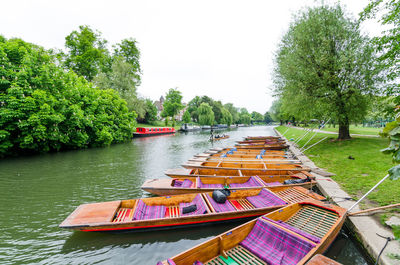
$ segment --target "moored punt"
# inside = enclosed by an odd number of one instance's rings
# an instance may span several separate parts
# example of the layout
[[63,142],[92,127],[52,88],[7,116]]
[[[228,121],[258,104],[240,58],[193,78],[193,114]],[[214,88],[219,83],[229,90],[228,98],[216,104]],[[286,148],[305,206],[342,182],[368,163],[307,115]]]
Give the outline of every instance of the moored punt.
[[254,149],[275,150],[280,150],[288,148],[288,145],[286,144],[238,144],[234,146],[239,150]]
[[224,139],[227,139],[231,137],[229,135],[225,135],[220,137],[215,137],[215,136],[209,140],[216,141]]
[[260,156],[259,158],[251,157],[244,158],[232,157],[194,157],[189,159],[188,161],[191,162],[217,162],[221,161],[230,162],[240,162],[238,163],[248,162],[263,161],[269,163],[300,163],[300,161],[298,160],[283,158],[276,158],[262,157]]
[[295,190],[284,190],[280,192],[274,193],[267,189],[252,189],[232,192],[224,203],[218,203],[212,199],[212,193],[207,193],[189,194],[161,197],[157,197],[84,204],[77,207],[58,227],[69,229],[88,232],[101,231],[111,232],[126,231],[139,231],[158,230],[218,223],[246,219],[258,216],[272,211],[293,202],[302,200],[306,197],[312,197],[311,194],[300,194]]
[[274,139],[282,139],[281,137],[277,136],[248,136],[243,139],[248,140],[259,140]]
[[229,147],[225,148],[212,148],[204,152],[206,153],[215,154],[221,153],[226,153],[227,155],[234,154],[254,154],[256,155],[261,153],[262,154],[272,154],[277,155],[275,154],[284,155],[288,153],[288,152],[284,150],[265,150],[253,149],[255,150],[249,149],[237,149],[237,147]]
[[270,140],[266,139],[268,140],[249,140],[235,141],[239,144],[275,144],[285,144],[286,142],[286,141],[282,139],[276,140]]
[[174,169],[169,169],[164,172],[167,176],[174,178],[178,177],[195,176],[204,177],[227,176],[255,176],[253,175],[262,176],[282,176],[303,174],[312,177],[307,171],[311,171],[308,169],[300,171],[286,170],[258,169],[260,170],[253,169],[249,170],[245,169],[241,169],[211,168],[196,168],[192,169],[180,168]]
[[286,264],[284,265],[304,264],[315,255],[324,252],[333,241],[339,232],[344,222],[345,218],[346,209],[333,205],[313,200],[304,200],[306,201],[292,204],[263,216],[230,230],[173,257],[167,261],[161,262],[158,264],[174,264],[178,265],[195,264],[203,264],[207,265],[216,264]]
[[342,264],[335,261],[320,254],[318,254],[314,256],[310,261],[305,264],[309,265],[342,265]]
[[[267,176],[261,177],[257,176],[245,177],[200,177],[170,178],[152,179],[145,181],[141,188],[150,193],[163,196],[168,195],[174,195],[192,193],[198,193],[209,192],[218,189],[242,190],[258,188],[267,188],[274,192],[282,189],[286,189],[289,187],[299,187],[299,192],[307,193],[307,189],[302,187],[310,188],[317,183],[309,178],[296,177],[294,174],[293,176]],[[288,180],[294,184],[285,184],[283,183]]]
[[[230,162],[220,161],[218,162],[188,162],[182,165],[182,167],[189,169],[199,168],[204,169],[214,169],[218,168],[233,169],[256,170],[260,170],[273,171],[279,170],[302,171],[310,171],[310,169],[297,164],[275,163],[271,163],[262,161],[244,162],[243,163],[237,162]],[[271,174],[276,174],[274,173],[268,173]],[[251,174],[254,175],[256,174]]]

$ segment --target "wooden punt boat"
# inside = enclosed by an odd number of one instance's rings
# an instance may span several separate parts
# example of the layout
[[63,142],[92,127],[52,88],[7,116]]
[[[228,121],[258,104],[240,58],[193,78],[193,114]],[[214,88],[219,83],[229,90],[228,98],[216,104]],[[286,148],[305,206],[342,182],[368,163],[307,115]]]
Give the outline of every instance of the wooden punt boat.
[[[275,163],[271,163],[262,161],[248,162],[241,163],[237,162],[229,162],[222,161],[218,162],[187,162],[181,166],[188,169],[202,168],[200,169],[215,169],[220,168],[231,169],[258,170],[263,170],[272,171],[281,170],[302,171],[310,171],[309,167],[304,167],[301,165],[295,164]],[[269,174],[274,174],[273,172]]]
[[209,140],[213,141],[216,141],[224,139],[227,139],[231,137],[228,135],[226,135],[221,137],[215,137],[215,136]]
[[[192,193],[200,193],[214,191],[212,190],[225,188],[229,189],[240,190],[259,188],[270,188],[273,192],[275,188],[288,187],[293,187],[297,186],[306,188],[310,188],[316,184],[316,181],[309,178],[305,178],[301,175],[299,176],[294,175],[290,176],[266,176],[236,177],[200,177],[168,178],[151,179],[144,182],[141,188],[150,193],[163,196],[168,195],[174,195]],[[283,184],[287,180],[299,180],[305,182],[293,184]]]
[[[290,203],[300,201],[306,198],[321,198],[321,196],[311,192],[303,193],[293,187],[283,189],[278,192],[274,193],[267,189],[259,189],[245,190],[232,192],[225,202],[221,204],[215,202],[212,198],[212,193],[203,193],[124,200],[96,203],[83,204],[77,207],[58,227],[68,229],[89,232],[118,232],[159,230],[195,226],[240,220],[256,217],[280,208]],[[194,211],[187,212],[187,207],[194,208]]]
[[283,139],[279,136],[248,136],[243,139],[245,140],[259,140],[274,139]]
[[254,156],[250,158],[226,157],[193,157],[188,160],[188,162],[218,162],[222,161],[227,162],[237,162],[241,163],[250,162],[263,161],[267,163],[293,163],[297,164],[302,163],[298,160],[290,159],[284,157],[280,158],[274,158],[259,156],[254,157]]
[[274,150],[280,150],[288,148],[288,145],[286,144],[236,144],[235,146],[238,150],[253,149],[257,149]]
[[203,264],[207,265],[216,264],[272,264],[299,265],[304,264],[315,255],[324,252],[333,241],[339,232],[344,222],[346,214],[346,209],[333,205],[313,200],[306,200],[302,202],[292,204],[251,221],[226,232],[177,255],[166,261],[157,263],[162,265],[173,264],[179,265],[196,264]]
[[311,171],[307,168],[301,171],[287,170],[278,169],[274,170],[270,169],[265,170],[265,169],[256,170],[238,169],[214,168],[196,168],[192,169],[180,168],[175,169],[169,169],[164,172],[168,176],[173,178],[182,177],[186,177],[195,176],[204,177],[227,176],[255,176],[253,175],[262,176],[284,176],[298,174],[303,174],[311,176],[307,171]]
[[285,140],[281,139],[272,140],[268,139],[265,139],[261,140],[249,140],[235,141],[239,144],[285,144],[286,142]]
[[262,150],[256,149],[237,149],[237,147],[229,147],[225,148],[212,148],[206,151],[205,152],[205,153],[216,154],[222,154],[224,153],[228,155],[235,154],[248,154],[252,155],[252,154],[256,155],[262,153],[266,155],[284,155],[288,153],[288,151],[282,150]]
[[318,254],[314,256],[310,261],[305,264],[309,265],[342,265],[342,264],[335,261],[327,257],[320,254]]

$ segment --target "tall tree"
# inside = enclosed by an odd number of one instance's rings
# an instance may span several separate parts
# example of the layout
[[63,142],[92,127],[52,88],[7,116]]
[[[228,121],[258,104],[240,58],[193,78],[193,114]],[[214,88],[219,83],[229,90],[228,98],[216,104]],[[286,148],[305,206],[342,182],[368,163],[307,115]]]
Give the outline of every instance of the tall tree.
[[282,107],[288,113],[295,116],[301,113],[307,118],[322,118],[331,117],[339,122],[339,132],[338,139],[350,139],[349,128],[350,122],[360,120],[364,117],[368,109],[369,97],[380,90],[377,85],[379,69],[376,65],[375,55],[368,38],[360,33],[358,22],[346,16],[340,5],[332,6],[323,5],[315,8],[309,8],[299,13],[290,26],[288,31],[284,36],[280,44],[276,57],[276,63],[274,81],[276,85],[276,93],[281,97]]
[[137,46],[137,41],[132,38],[128,38],[130,39],[125,39],[121,41],[121,43],[114,45],[114,51],[113,58],[120,59],[118,58],[123,58],[124,61],[131,65],[131,74],[133,77],[135,81],[135,85],[136,87],[140,85],[141,81],[141,70],[139,61],[140,59],[140,51]]
[[97,31],[93,31],[89,26],[79,26],[79,30],[71,32],[66,38],[65,46],[66,46],[68,53],[66,54],[64,63],[67,68],[71,69],[79,75],[84,76],[88,81],[92,81],[95,76],[100,72],[107,72],[110,70],[111,58],[106,47],[107,41],[101,38],[101,33]]
[[225,108],[231,113],[232,117],[232,121],[235,125],[236,124],[239,122],[239,115],[238,110],[232,103],[228,103],[224,105],[224,109]]
[[251,117],[253,121],[257,121],[260,122],[264,120],[264,116],[261,113],[254,111],[251,113]]
[[186,110],[183,115],[182,119],[184,123],[190,123],[191,121],[191,116],[188,110]]
[[214,114],[211,106],[207,103],[204,103],[203,101],[198,109],[199,119],[199,124],[202,125],[213,125],[214,123]]
[[265,123],[268,123],[266,124],[273,122],[273,120],[269,112],[267,111],[264,115],[264,119]]
[[227,109],[223,107],[221,111],[221,117],[222,115],[220,122],[221,124],[225,124],[229,126],[232,124],[232,116],[231,114]]
[[187,110],[190,114],[193,121],[198,122],[198,114],[197,110],[201,103],[201,98],[199,96],[195,96],[191,101],[189,101]]
[[171,88],[166,95],[163,107],[164,108],[161,114],[164,117],[171,117],[173,121],[173,127],[175,124],[175,115],[177,115],[179,111],[183,109],[185,107],[182,103],[182,96],[180,91],[176,88],[175,89]]

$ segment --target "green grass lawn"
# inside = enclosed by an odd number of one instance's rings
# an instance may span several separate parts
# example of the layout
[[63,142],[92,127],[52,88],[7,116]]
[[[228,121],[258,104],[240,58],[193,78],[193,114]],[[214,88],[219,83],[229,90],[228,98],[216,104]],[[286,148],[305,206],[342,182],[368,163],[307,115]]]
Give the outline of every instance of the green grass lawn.
[[[337,136],[319,133],[315,137],[309,144],[315,143],[328,135],[328,139],[306,151],[305,154],[314,161],[317,166],[325,169],[338,175],[331,177],[337,182],[352,196],[356,199],[366,192],[387,174],[387,170],[393,166],[390,156],[382,154],[379,150],[388,146],[388,139],[380,138],[354,137],[350,140],[340,141],[336,141]],[[368,197],[369,200],[380,205],[385,205],[400,202],[400,181],[396,181],[386,180],[372,193]],[[300,129],[290,128],[284,136],[290,139],[296,139],[306,131]],[[280,126],[276,129],[282,133],[286,131],[287,127]],[[301,140],[299,144],[300,148],[309,138],[307,135],[306,139]],[[351,155],[354,160],[348,158]]]
[[[379,132],[383,129],[381,128],[370,127],[366,127],[360,126],[350,125],[350,134],[372,135],[379,135]],[[338,132],[339,126],[334,127],[336,128],[330,127],[326,127],[323,129],[321,130],[325,131]],[[327,126],[329,126],[328,124]],[[315,129],[315,126],[314,127]]]

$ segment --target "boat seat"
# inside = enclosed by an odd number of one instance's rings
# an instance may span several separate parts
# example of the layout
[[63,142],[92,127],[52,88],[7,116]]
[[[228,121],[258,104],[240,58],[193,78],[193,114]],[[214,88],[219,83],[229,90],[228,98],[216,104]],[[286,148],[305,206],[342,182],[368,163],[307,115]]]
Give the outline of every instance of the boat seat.
[[193,186],[193,182],[192,181],[188,179],[184,179],[183,181],[175,179],[173,181],[173,186],[176,187],[187,188],[191,188]]
[[270,207],[272,206],[285,205],[288,203],[270,191],[266,189],[262,189],[258,195],[245,198],[249,201],[249,202],[257,208]]
[[[195,198],[191,202],[187,203],[180,203],[179,205],[179,209],[182,216],[199,215],[203,214],[208,213],[207,206],[202,197],[201,194],[197,194]],[[196,210],[192,212],[183,214],[183,212],[182,208],[187,207],[192,205],[196,205]]]
[[253,228],[244,240],[238,244],[240,245],[270,265],[278,265],[282,264],[291,265],[295,265],[317,245],[296,235],[282,229],[268,222],[258,219]]
[[133,220],[142,220],[153,219],[157,219],[165,217],[166,207],[162,205],[151,206],[147,205],[141,200],[139,200],[136,207],[133,217]]
[[216,212],[220,213],[221,212],[225,212],[236,211],[236,208],[232,205],[228,199],[224,202],[226,203],[218,203],[213,200],[207,193],[206,195],[208,200],[211,204]]
[[249,187],[261,187],[264,185],[261,185],[259,181],[258,181],[256,177],[252,176],[251,176],[248,181],[247,181],[243,183],[233,183],[229,184],[229,187],[232,188]]
[[230,200],[230,202],[236,209],[237,210],[248,210],[255,209],[254,205],[253,205],[246,199],[239,199],[235,200]]
[[117,222],[130,221],[132,217],[131,215],[133,211],[133,209],[129,208],[120,208],[115,215],[114,220],[113,218],[112,222]]

